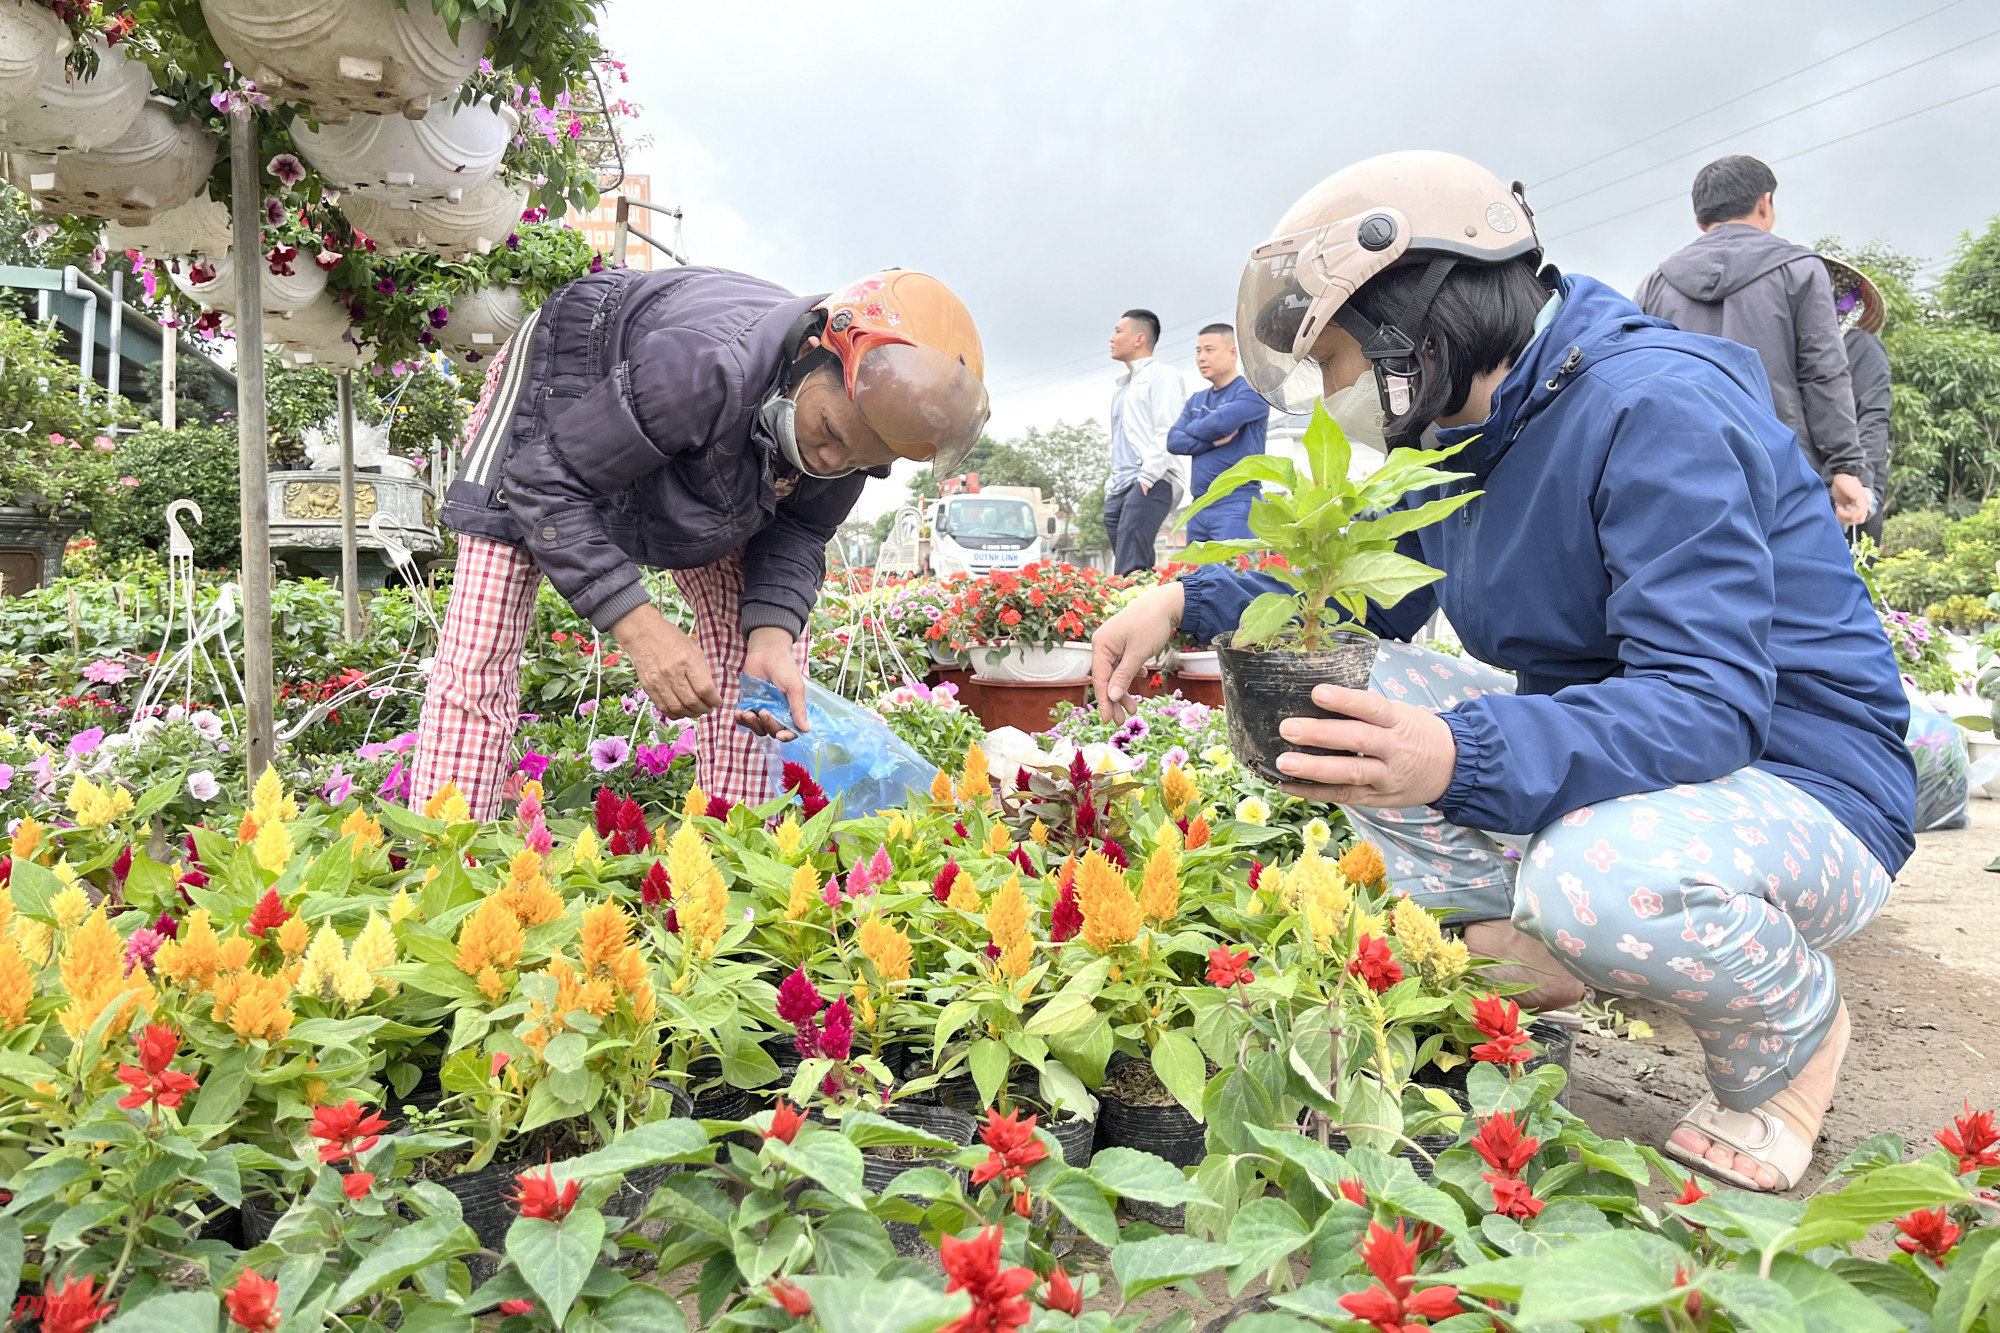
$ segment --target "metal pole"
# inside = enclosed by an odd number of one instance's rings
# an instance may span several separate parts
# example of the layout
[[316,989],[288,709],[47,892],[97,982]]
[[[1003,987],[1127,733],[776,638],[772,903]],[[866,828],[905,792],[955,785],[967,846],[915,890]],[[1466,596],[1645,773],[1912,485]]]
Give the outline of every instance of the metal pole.
[[162,401],[160,419],[161,426],[167,430],[177,429],[178,354],[178,325],[174,327],[163,327],[161,343],[162,359]]
[[612,263],[614,267],[623,267],[626,263],[627,254],[630,204],[626,196],[621,195],[616,198],[615,211],[615,227]]
[[355,642],[361,638],[361,610],[358,582],[358,559],[356,521],[356,472],[355,468],[353,380],[352,371],[341,373],[337,381],[337,392],[340,421],[340,478],[342,535],[341,558],[341,584],[343,592],[343,634],[348,641]]
[[268,438],[261,307],[261,196],[258,137],[254,119],[242,119],[230,128],[235,267],[237,279],[236,343],[238,384],[239,458],[246,726],[244,741],[248,777],[254,781],[275,758],[274,696],[267,462]]
[[111,296],[108,319],[107,378],[106,386],[108,396],[115,397],[119,395],[121,387],[122,330],[124,302],[124,271],[114,263],[110,286]]

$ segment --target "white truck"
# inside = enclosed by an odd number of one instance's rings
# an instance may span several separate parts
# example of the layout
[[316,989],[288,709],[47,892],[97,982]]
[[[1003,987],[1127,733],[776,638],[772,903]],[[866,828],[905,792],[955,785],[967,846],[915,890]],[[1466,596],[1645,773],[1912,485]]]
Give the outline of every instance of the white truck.
[[926,572],[940,577],[960,573],[978,576],[998,570],[1016,570],[1047,558],[1057,531],[1057,519],[1036,488],[996,486],[970,490],[955,477],[944,497],[902,510],[877,558],[877,572],[886,576]]

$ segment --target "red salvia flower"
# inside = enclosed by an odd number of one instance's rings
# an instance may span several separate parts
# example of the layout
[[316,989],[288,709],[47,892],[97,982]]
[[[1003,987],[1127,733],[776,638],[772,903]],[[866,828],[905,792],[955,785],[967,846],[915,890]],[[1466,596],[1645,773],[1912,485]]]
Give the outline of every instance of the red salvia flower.
[[368,1151],[378,1142],[380,1132],[388,1128],[388,1123],[350,1099],[340,1107],[322,1106],[315,1108],[313,1123],[309,1130],[310,1136],[323,1140],[318,1156],[323,1163],[332,1163]]
[[1680,1195],[1673,1200],[1674,1203],[1683,1206],[1690,1206],[1709,1196],[1708,1192],[1701,1188],[1695,1177],[1690,1176],[1684,1181]]
[[1523,1126],[1511,1112],[1499,1112],[1483,1121],[1479,1131],[1468,1144],[1496,1171],[1515,1177],[1531,1161],[1539,1147],[1539,1138],[1522,1135]]
[[353,1172],[344,1176],[342,1183],[345,1194],[351,1200],[358,1200],[368,1195],[376,1178],[372,1173]]
[[132,1090],[118,1101],[120,1108],[131,1110],[149,1104],[177,1110],[187,1093],[198,1089],[198,1082],[193,1076],[172,1071],[169,1067],[177,1052],[179,1038],[172,1030],[157,1023],[147,1027],[136,1040],[141,1062],[140,1066],[121,1065],[115,1076]]
[[279,1283],[263,1277],[251,1269],[245,1269],[234,1286],[226,1295],[231,1323],[238,1327],[258,1333],[274,1333],[278,1327],[281,1313],[277,1307]]
[[1478,1061],[1509,1066],[1523,1064],[1533,1057],[1529,1034],[1519,1025],[1520,1010],[1516,1002],[1489,995],[1475,998],[1472,1005],[1474,1026],[1491,1040],[1473,1047],[1471,1054]]
[[268,890],[253,909],[246,928],[246,933],[261,938],[271,929],[283,924],[292,914],[284,908],[275,890]]
[[1368,1207],[1368,1200],[1365,1186],[1359,1178],[1341,1178],[1338,1188],[1342,1196],[1349,1201],[1361,1207]]
[[1247,966],[1252,952],[1247,948],[1239,954],[1234,954],[1224,945],[1209,951],[1208,958],[1207,978],[1211,985],[1225,989],[1240,985],[1247,985],[1255,980],[1254,972]]
[[2000,1166],[2000,1132],[1995,1129],[1995,1112],[1988,1110],[1974,1113],[1967,1100],[1962,1114],[1955,1117],[1953,1127],[1936,1133],[1934,1137],[1939,1144],[1959,1158],[1958,1170],[1961,1175],[1987,1167]]
[[1438,1286],[1414,1293],[1416,1248],[1406,1240],[1403,1222],[1399,1219],[1393,1234],[1371,1219],[1368,1235],[1356,1249],[1379,1285],[1342,1297],[1339,1302],[1355,1319],[1371,1324],[1380,1333],[1406,1333],[1411,1315],[1435,1321],[1459,1313],[1457,1288],[1450,1286]]
[[1403,969],[1393,958],[1386,940],[1372,934],[1363,934],[1359,940],[1355,957],[1349,964],[1348,972],[1359,977],[1376,993],[1384,992],[1403,979]]
[[1534,1195],[1531,1186],[1523,1181],[1494,1173],[1482,1173],[1482,1178],[1491,1184],[1495,1198],[1495,1212],[1501,1215],[1521,1219],[1534,1218],[1544,1208],[1545,1202]]
[[940,1242],[940,1258],[948,1278],[947,1293],[968,1292],[973,1305],[966,1315],[946,1326],[942,1333],[1009,1333],[1027,1323],[1032,1316],[1032,1307],[1020,1295],[1035,1285],[1037,1275],[1026,1267],[1000,1268],[1001,1230],[993,1226],[967,1241],[946,1235]]
[[971,1180],[975,1188],[997,1178],[1010,1181],[1024,1177],[1028,1168],[1047,1158],[1047,1148],[1034,1134],[1037,1117],[1030,1114],[1023,1123],[1019,1109],[1007,1117],[1000,1115],[996,1108],[989,1108],[979,1137],[991,1150],[987,1159],[975,1169]]
[[112,1312],[112,1307],[101,1299],[104,1292],[97,1287],[97,1278],[71,1275],[59,1286],[52,1288],[45,1286],[40,1309],[40,1328],[43,1333],[86,1333]]
[[513,1197],[519,1216],[559,1223],[567,1217],[575,1205],[580,1193],[580,1181],[571,1179],[558,1184],[550,1167],[539,1173],[522,1173],[516,1176],[517,1190]]
[[524,1299],[512,1299],[500,1303],[497,1309],[504,1316],[517,1316],[529,1314],[536,1308],[532,1300]]
[[1895,1227],[1903,1234],[1896,1239],[1896,1246],[1913,1255],[1920,1254],[1940,1263],[1957,1243],[1961,1235],[1961,1229],[1949,1221],[1947,1209],[1940,1207],[1932,1210],[1918,1210],[1896,1220]]
[[794,1319],[806,1318],[813,1313],[813,1305],[809,1295],[795,1284],[783,1279],[772,1279],[767,1285],[767,1291],[775,1303]]
[[1064,1266],[1058,1264],[1049,1275],[1040,1297],[1041,1304],[1048,1309],[1062,1312],[1073,1318],[1081,1316],[1083,1298],[1081,1292],[1073,1283]]
[[771,1124],[763,1137],[787,1144],[792,1143],[799,1129],[807,1119],[801,1109],[781,1097],[773,1109]]

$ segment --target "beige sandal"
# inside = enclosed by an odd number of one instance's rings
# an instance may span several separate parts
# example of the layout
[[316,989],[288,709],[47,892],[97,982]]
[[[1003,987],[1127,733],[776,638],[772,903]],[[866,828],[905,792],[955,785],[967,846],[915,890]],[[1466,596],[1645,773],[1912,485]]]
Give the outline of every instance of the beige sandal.
[[1676,1128],[1687,1127],[1711,1141],[1771,1168],[1779,1175],[1779,1183],[1769,1187],[1733,1169],[1719,1165],[1708,1158],[1669,1139],[1662,1147],[1667,1156],[1745,1191],[1781,1193],[1788,1191],[1802,1180],[1811,1163],[1812,1149],[1782,1118],[1761,1108],[1739,1113],[1722,1108],[1711,1093],[1684,1115]]

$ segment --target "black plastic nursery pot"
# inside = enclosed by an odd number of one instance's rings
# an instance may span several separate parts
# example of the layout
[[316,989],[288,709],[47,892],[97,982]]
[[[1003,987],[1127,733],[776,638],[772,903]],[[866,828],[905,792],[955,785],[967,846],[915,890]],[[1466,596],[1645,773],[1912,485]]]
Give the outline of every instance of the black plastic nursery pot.
[[1321,683],[1362,690],[1368,686],[1378,639],[1364,631],[1344,628],[1331,633],[1332,647],[1322,651],[1234,647],[1227,633],[1214,640],[1220,669],[1229,744],[1234,757],[1250,770],[1276,783],[1290,780],[1275,767],[1278,756],[1287,752],[1323,755],[1336,752],[1284,742],[1279,729],[1285,719],[1299,717],[1338,720],[1342,715],[1321,708],[1312,701],[1312,690]]
[[[1115,1146],[1151,1153],[1183,1169],[1200,1164],[1206,1156],[1206,1128],[1159,1086],[1147,1063],[1120,1052],[1110,1059],[1106,1082],[1097,1089],[1099,1112],[1095,1127],[1094,1153]],[[1184,1224],[1184,1205],[1162,1206],[1127,1199],[1121,1205],[1135,1218],[1169,1229],[1178,1229]],[[1144,1071],[1139,1080],[1151,1082],[1144,1100],[1128,1100],[1114,1087],[1110,1075],[1130,1064],[1138,1064]],[[1164,1095],[1165,1104],[1151,1104]]]
[[[970,1145],[978,1135],[978,1119],[969,1113],[942,1106],[899,1101],[887,1106],[881,1114],[894,1122],[926,1131],[962,1147]],[[902,1173],[918,1167],[937,1166],[956,1175],[962,1187],[969,1188],[970,1171],[949,1164],[943,1157],[923,1152],[891,1156],[887,1150],[863,1151],[863,1188],[876,1195],[884,1192]],[[883,1224],[897,1255],[920,1258],[937,1267],[941,1262],[936,1248],[923,1238],[921,1225],[891,1220]],[[810,1119],[833,1127],[838,1124],[816,1108],[808,1113]],[[805,1187],[816,1183],[809,1180],[801,1183]],[[912,1199],[920,1205],[927,1201]]]
[[[1525,1074],[1551,1063],[1570,1073],[1575,1043],[1575,1032],[1561,1024],[1546,1020],[1537,1020],[1528,1025],[1528,1031],[1540,1051],[1521,1067]],[[1446,1071],[1427,1065],[1412,1076],[1412,1081],[1422,1085],[1443,1088],[1465,1103],[1470,1064],[1463,1064]],[[1570,1089],[1567,1084],[1556,1100],[1567,1109],[1569,1103]]]

